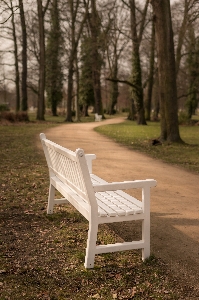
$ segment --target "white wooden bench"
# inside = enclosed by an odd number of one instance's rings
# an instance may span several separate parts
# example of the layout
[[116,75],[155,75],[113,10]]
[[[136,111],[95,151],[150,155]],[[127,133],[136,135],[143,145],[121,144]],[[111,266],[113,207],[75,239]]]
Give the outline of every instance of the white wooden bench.
[[[70,202],[89,222],[89,227],[84,267],[89,268],[93,268],[94,264],[95,255],[103,253],[134,249],[142,249],[142,259],[144,260],[150,256],[150,187],[156,186],[156,181],[152,179],[129,181],[108,183],[92,173],[92,160],[97,157],[93,154],[89,154],[85,155],[83,149],[78,149],[74,152],[59,145],[47,139],[45,134],[41,133],[40,136],[48,166],[49,170],[50,182],[48,202],[47,213],[52,215],[54,205]],[[142,220],[142,239],[138,241],[119,243],[104,245],[96,245],[98,229],[98,225],[104,223],[120,222],[125,221],[130,221],[133,220]],[[142,189],[142,202],[122,191],[126,189],[138,189]],[[55,199],[55,188],[65,197],[61,199]]]
[[102,119],[102,115],[97,115],[99,114],[95,113],[95,121],[101,121]]

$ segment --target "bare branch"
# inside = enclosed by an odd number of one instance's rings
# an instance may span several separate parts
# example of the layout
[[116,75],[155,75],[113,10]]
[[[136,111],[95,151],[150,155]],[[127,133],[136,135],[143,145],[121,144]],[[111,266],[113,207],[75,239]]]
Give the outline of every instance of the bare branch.
[[51,0],[47,0],[47,2],[45,6],[43,12],[43,14],[44,16],[48,8],[50,1]]
[[18,9],[18,6],[15,10],[15,11],[12,12],[7,19],[2,22],[0,22],[0,25],[2,25],[6,23]]
[[105,80],[115,82],[123,83],[128,85],[136,89],[137,89],[137,86],[136,86],[130,82],[126,80],[122,80],[109,78],[105,78]]

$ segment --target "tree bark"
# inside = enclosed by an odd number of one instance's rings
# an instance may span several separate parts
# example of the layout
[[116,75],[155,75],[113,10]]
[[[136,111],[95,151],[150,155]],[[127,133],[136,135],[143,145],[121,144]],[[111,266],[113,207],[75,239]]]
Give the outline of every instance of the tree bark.
[[73,82],[74,68],[74,64],[76,57],[77,49],[81,34],[82,34],[84,24],[87,18],[88,10],[88,5],[89,1],[85,6],[85,13],[79,25],[79,29],[77,33],[75,31],[75,25],[77,21],[77,14],[78,8],[80,4],[80,1],[73,2],[75,1],[71,0],[69,2],[71,18],[71,48],[69,56],[68,75],[68,89],[67,106],[67,110],[65,122],[72,122],[72,110],[71,110],[73,95]]
[[160,139],[164,141],[165,140],[169,142],[182,142],[179,132],[178,119],[178,114],[177,91],[176,82],[175,59],[174,50],[173,35],[171,17],[170,4],[170,0],[150,0],[153,7],[155,22],[155,27],[158,58],[159,85],[160,104],[161,116],[161,130]]
[[[118,86],[118,82],[112,81],[111,84],[111,88],[110,103],[108,113],[109,115],[113,115],[114,114],[114,110],[116,103],[117,105],[118,94],[119,96]],[[118,70],[118,65],[117,67],[118,60],[117,62],[116,52],[115,55],[115,59],[113,67],[112,74],[111,73],[112,78],[117,78]]]
[[12,1],[10,1],[11,8],[12,12],[12,16],[11,20],[12,24],[12,29],[14,45],[14,50],[15,68],[15,81],[16,99],[16,111],[17,113],[20,109],[20,81],[19,68],[18,53],[18,49],[16,33],[15,23],[14,14],[12,3]]
[[63,75],[61,58],[63,45],[62,37],[60,27],[60,15],[59,6],[58,0],[54,0],[51,2],[50,13],[50,29],[48,34],[45,58],[46,62],[45,79],[45,86],[48,102],[51,106],[52,115],[57,117],[57,108],[59,103],[61,103],[63,95],[62,96],[63,84]]
[[[129,0],[131,16],[131,26],[132,48],[132,71],[131,80],[132,84],[137,88],[132,88],[132,108],[134,104],[135,104],[137,116],[137,124],[147,125],[146,124],[144,109],[143,93],[142,80],[142,74],[140,61],[139,46],[139,41],[137,33],[136,15],[135,0]],[[131,119],[134,117],[132,114]],[[133,113],[132,111],[131,114]]]
[[44,23],[44,14],[42,4],[42,0],[37,0],[38,15],[39,27],[39,47],[40,51],[39,58],[39,80],[38,99],[37,118],[37,120],[45,120],[44,116],[45,112],[45,98],[44,94],[45,90],[45,42]]
[[189,17],[188,10],[189,12],[188,6],[188,2],[190,1],[186,0],[184,2],[184,14],[182,23],[180,27],[178,37],[178,41],[176,51],[176,77],[177,77],[179,70],[181,58],[182,57],[181,52],[184,40],[185,34],[187,29],[187,25]]
[[188,78],[188,97],[187,97],[185,105],[186,105],[188,119],[191,120],[192,115],[194,114],[198,104],[197,94],[197,90],[199,77],[198,68],[199,64],[198,53],[199,48],[198,50],[199,43],[196,38],[195,35],[194,29],[191,23],[190,22],[188,29],[189,38],[188,45],[188,56],[187,60]]
[[154,77],[154,65],[155,47],[155,30],[154,21],[152,21],[152,26],[151,43],[150,55],[149,70],[149,74],[147,91],[147,95],[145,104],[146,110],[146,120],[150,120],[151,118],[151,106],[152,96]]
[[27,37],[26,26],[24,10],[23,4],[23,0],[19,0],[20,16],[21,21],[22,37],[22,74],[21,81],[22,79],[21,88],[21,95],[22,99],[21,104],[22,111],[27,111],[28,109],[28,103],[27,84]]
[[79,92],[80,94],[79,83],[80,79],[79,72],[78,59],[76,54],[75,64],[75,68],[76,80],[76,90],[75,105],[75,120],[76,122],[80,122],[80,116],[79,101]]
[[91,50],[92,71],[92,76],[94,93],[95,103],[95,112],[99,114],[99,115],[103,115],[103,111],[101,95],[101,59],[99,51],[99,42],[98,42],[100,31],[100,20],[97,12],[95,0],[91,0],[91,13],[88,19],[91,34],[92,52]]

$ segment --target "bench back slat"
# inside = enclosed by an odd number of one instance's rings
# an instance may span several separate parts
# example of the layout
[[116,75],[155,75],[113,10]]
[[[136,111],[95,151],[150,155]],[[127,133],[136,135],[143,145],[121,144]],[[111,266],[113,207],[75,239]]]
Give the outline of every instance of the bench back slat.
[[90,201],[96,201],[93,190],[89,172],[84,152],[82,149],[78,149],[74,152],[55,143],[47,139],[44,134],[41,134],[41,139],[50,173],[56,175],[60,180],[68,185],[73,190],[81,196],[84,200],[90,204]]

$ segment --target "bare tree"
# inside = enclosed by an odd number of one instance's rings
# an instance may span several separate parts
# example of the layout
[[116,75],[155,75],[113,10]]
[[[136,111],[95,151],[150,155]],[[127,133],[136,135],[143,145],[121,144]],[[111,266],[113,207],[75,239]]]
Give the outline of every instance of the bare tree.
[[[18,10],[18,5],[13,5],[13,1],[12,0],[8,1],[10,2],[2,0],[2,5],[1,7],[2,11],[1,16],[2,14],[2,20],[1,25],[3,25],[1,29],[1,36],[2,38],[7,40],[8,41],[13,41],[14,50],[6,50],[2,52],[4,56],[8,56],[10,53],[15,55],[14,56],[14,64],[12,61],[8,63],[9,62],[3,62],[3,60],[2,59],[2,64],[7,66],[7,67],[11,68],[13,65],[15,74],[14,76],[14,80],[13,80],[10,75],[9,81],[14,81],[15,85],[16,98],[16,102],[15,107],[16,111],[19,111],[20,107],[20,84],[19,65],[18,44],[18,39],[16,31],[17,22],[16,19],[16,13]],[[7,76],[4,68],[3,74],[4,72],[4,80]],[[5,85],[5,80],[4,83]]]
[[160,105],[161,113],[161,130],[160,139],[164,141],[175,142],[182,142],[179,132],[178,119],[178,111],[177,94],[176,79],[175,60],[174,49],[173,36],[171,16],[170,4],[170,0],[151,0],[152,7],[153,7],[155,22],[156,39],[158,56],[158,62],[159,84]]
[[106,48],[106,53],[108,64],[108,76],[107,80],[110,80],[109,89],[109,102],[108,106],[107,113],[111,115],[114,114],[115,108],[119,94],[119,89],[117,80],[119,71],[120,59],[123,53],[125,48],[129,42],[129,40],[123,33],[124,27],[125,29],[126,23],[127,15],[124,10],[124,5],[118,5],[116,0],[110,8],[108,12],[109,22],[108,22],[104,36],[106,43],[105,42]]
[[149,73],[147,85],[147,91],[145,103],[146,115],[146,120],[150,120],[151,118],[151,109],[152,95],[154,79],[154,70],[155,52],[155,31],[154,18],[152,21],[151,38],[150,45],[150,49],[149,68]]
[[91,50],[91,57],[92,75],[93,87],[94,91],[95,105],[95,112],[101,115],[103,115],[103,111],[101,95],[101,73],[102,59],[100,51],[100,44],[99,44],[101,28],[101,22],[97,9],[95,0],[91,0],[91,12],[88,17],[88,21],[90,33],[92,47]]
[[21,87],[21,96],[22,100],[21,103],[21,107],[23,111],[27,111],[28,107],[28,103],[27,84],[27,36],[26,25],[24,9],[23,0],[19,0],[20,17],[21,21],[22,43],[22,71],[21,82],[22,80]]
[[42,0],[37,0],[38,19],[39,27],[39,51],[40,49],[39,56],[39,79],[38,98],[37,116],[37,120],[44,120],[45,108],[45,94],[44,96],[45,90],[45,40],[44,21],[45,13],[46,13],[50,0],[47,0],[45,7],[43,7],[42,2]]
[[50,28],[47,36],[46,59],[46,88],[48,103],[51,107],[51,111],[53,116],[57,116],[57,107],[59,103],[61,103],[62,98],[63,82],[63,77],[62,64],[61,57],[63,53],[63,46],[61,30],[60,25],[60,9],[58,0],[53,0],[50,9]]
[[[72,109],[73,89],[73,84],[74,66],[77,56],[77,50],[79,42],[83,29],[85,23],[87,18],[89,1],[86,2],[83,12],[83,7],[81,7],[81,1],[77,0],[77,1],[68,0],[68,3],[70,15],[70,21],[71,21],[69,25],[70,29],[70,45],[68,61],[68,77],[67,75],[68,83],[68,92],[67,107],[66,120],[64,121],[71,122],[72,122]],[[82,18],[78,20],[79,16],[79,9],[82,13],[81,14]]]
[[130,115],[129,118],[132,119],[134,118],[133,114],[133,110],[134,104],[136,108],[137,120],[138,125],[139,124],[146,125],[145,115],[144,110],[143,89],[142,84],[142,71],[141,66],[139,49],[142,37],[146,15],[148,5],[148,1],[146,1],[145,7],[143,12],[141,24],[139,34],[137,30],[136,8],[135,4],[135,0],[129,0],[130,11],[131,21],[131,27],[132,49],[132,70],[131,81],[134,86],[132,89],[132,110]]
[[20,110],[20,82],[19,67],[18,52],[18,48],[16,32],[15,17],[14,10],[12,2],[12,0],[10,0],[10,7],[12,14],[11,20],[12,24],[13,31],[12,29],[13,34],[14,50],[14,57],[15,63],[14,61],[15,67],[15,81],[16,99],[16,112]]

